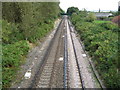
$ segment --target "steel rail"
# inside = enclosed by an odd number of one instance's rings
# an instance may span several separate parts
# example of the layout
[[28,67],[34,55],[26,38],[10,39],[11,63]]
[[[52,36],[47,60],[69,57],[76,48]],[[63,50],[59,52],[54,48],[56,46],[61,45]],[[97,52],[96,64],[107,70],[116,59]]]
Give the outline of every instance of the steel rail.
[[51,41],[50,42],[49,46],[48,46],[44,55],[38,69],[34,77],[34,78],[29,86],[29,88],[35,88],[36,82],[37,84],[36,80],[37,81],[39,76],[40,76],[42,72],[40,72],[48,57],[50,53],[51,49],[51,47],[54,41],[56,36],[61,24],[62,24],[63,21],[63,17],[59,24],[53,37]]
[[[73,38],[70,32],[71,39],[73,44],[73,49],[75,54],[76,62],[77,63],[78,71],[79,72],[80,80],[81,81],[81,86],[82,86],[82,88],[84,90],[85,89],[84,81],[82,80],[82,75],[81,75],[81,68],[79,67],[79,63],[78,63],[77,55],[75,50],[75,46],[74,46]],[[71,28],[70,28],[70,25],[69,22],[68,22],[68,25],[71,32]],[[68,20],[67,20],[68,21]]]
[[[52,77],[52,76],[54,73],[55,65],[57,61],[57,57],[61,43],[62,43],[61,38],[64,31],[62,30],[61,30],[59,39],[57,49],[55,57],[55,60],[53,65],[53,69],[51,77],[50,82],[50,88],[52,84],[53,83],[51,83],[53,78],[55,77]],[[64,26],[65,21],[64,18],[62,23],[63,23],[61,26],[61,27]]]
[[[63,68],[64,72],[64,81],[63,79],[64,83],[64,88],[67,88],[68,84],[67,83],[67,67],[68,61],[68,57],[67,44],[67,31],[65,30],[64,43],[64,70]],[[66,27],[65,26],[65,28],[66,28]]]
[[[93,65],[91,60],[89,59],[87,54],[82,43],[79,41],[83,49],[83,50],[87,56],[88,60],[89,63],[93,73],[94,73],[94,75],[98,82],[102,90],[104,90],[105,87],[102,82],[99,78],[99,74],[98,76],[96,69],[95,71],[94,65]],[[83,83],[82,76],[80,74],[82,85],[82,87],[85,88],[85,85]],[[70,30],[72,31],[70,26],[72,26],[73,26],[71,22],[71,25],[70,25],[70,21],[68,22]],[[80,68],[78,63],[77,56],[76,59],[79,70],[80,71]],[[73,43],[75,43],[73,41],[73,37],[72,39],[72,43]],[[73,45],[75,51],[75,46],[74,45],[74,44]],[[75,52],[75,56],[76,56],[76,52]],[[70,36],[72,37],[72,35]],[[79,73],[80,73],[81,72],[79,72]]]

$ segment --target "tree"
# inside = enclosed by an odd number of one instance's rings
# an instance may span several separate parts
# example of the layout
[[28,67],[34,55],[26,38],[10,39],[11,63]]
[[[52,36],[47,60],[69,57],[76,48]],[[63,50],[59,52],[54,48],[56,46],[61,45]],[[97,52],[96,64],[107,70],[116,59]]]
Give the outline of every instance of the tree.
[[99,9],[99,14],[101,11],[99,7]]
[[95,20],[96,18],[96,17],[93,13],[89,13],[89,15],[87,17],[87,21],[91,22]]
[[2,5],[2,13],[3,13],[2,15],[3,19],[8,21],[9,23],[13,23],[18,24],[18,29],[19,27],[18,31],[22,34],[24,39],[31,41],[36,40],[36,37],[39,38],[37,35],[38,33],[37,31],[39,27],[43,27],[41,26],[45,24],[49,24],[51,25],[56,18],[57,18],[60,11],[59,2],[3,2]]
[[79,9],[76,7],[69,7],[67,10],[67,14],[70,15],[72,15],[74,13],[78,14],[79,13]]
[[60,7],[60,14],[63,15],[65,14],[65,10],[64,12]]

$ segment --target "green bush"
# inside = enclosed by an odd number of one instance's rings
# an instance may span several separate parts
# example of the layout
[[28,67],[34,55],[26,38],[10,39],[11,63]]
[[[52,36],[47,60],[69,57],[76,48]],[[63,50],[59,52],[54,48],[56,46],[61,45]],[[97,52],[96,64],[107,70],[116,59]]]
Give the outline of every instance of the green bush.
[[29,48],[27,42],[34,43],[45,36],[49,31],[53,28],[55,19],[58,18],[59,13],[60,9],[59,6],[59,2],[34,2],[36,3],[30,2],[3,2],[2,5],[2,20],[0,20],[0,24],[2,24],[2,40],[3,50],[2,48],[3,54],[3,64],[2,62],[3,70],[3,88],[10,87],[10,83],[14,80],[16,73],[20,65],[24,58],[23,58],[27,53]]
[[[84,16],[80,17],[79,13],[78,15],[73,15],[71,16],[71,20],[75,26],[75,27],[77,31],[80,35],[81,40],[83,40],[85,47],[85,48],[89,53],[91,56],[93,61],[94,61],[96,68],[98,71],[102,79],[103,79],[106,86],[107,88],[112,87],[116,88],[120,87],[120,70],[119,72],[120,64],[120,60],[117,58],[119,57],[118,50],[118,45],[120,45],[120,43],[118,41],[118,31],[120,30],[117,25],[112,23],[113,22],[105,22],[105,21],[101,23],[91,22],[86,21],[88,19],[87,17],[85,21],[85,18]],[[84,20],[81,20],[82,19]]]
[[117,24],[115,24],[111,22],[112,23],[101,23],[100,25],[106,29],[107,30],[111,30],[116,32],[120,31],[120,29]]
[[88,17],[87,15],[86,21],[90,22],[94,22],[92,21],[96,20],[96,17],[94,13],[89,13]]
[[[39,2],[35,3],[29,2],[22,2],[24,3],[18,2],[3,2],[2,5],[2,12],[3,10],[2,18],[7,21],[3,21],[3,43],[8,44],[13,43],[20,40],[27,40],[34,43],[46,34],[50,30],[46,30],[46,25],[48,28],[52,28],[50,27],[54,25],[53,24],[54,20],[57,18],[60,11],[59,4],[58,2]],[[40,32],[44,32],[44,34],[37,34]],[[39,31],[39,30],[43,30],[44,31]],[[44,8],[45,7],[47,8]],[[39,29],[40,28],[42,29]]]
[[5,20],[2,20],[1,24],[2,22],[2,40],[3,44],[10,44],[23,39],[23,37],[22,33],[19,32],[18,25],[17,25],[13,23],[9,23]]
[[2,62],[2,66],[3,70],[2,71],[3,75],[2,80],[3,78],[3,87],[9,87],[10,86],[10,82],[14,79],[15,74],[20,65],[23,60],[22,61],[23,57],[23,55],[24,57],[27,53],[29,49],[28,43],[25,41],[20,41],[13,44],[11,44],[4,46],[3,45],[2,52],[3,50]]

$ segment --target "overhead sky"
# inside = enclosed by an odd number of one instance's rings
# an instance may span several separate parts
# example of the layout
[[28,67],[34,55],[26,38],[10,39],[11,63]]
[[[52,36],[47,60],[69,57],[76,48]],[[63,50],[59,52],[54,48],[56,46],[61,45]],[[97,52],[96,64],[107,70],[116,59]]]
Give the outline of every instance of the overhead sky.
[[72,6],[80,8],[78,9],[81,10],[85,8],[86,9],[89,11],[99,10],[100,7],[100,10],[104,10],[107,11],[105,10],[110,11],[110,10],[113,11],[117,11],[118,9],[118,3],[120,0],[60,0],[60,7],[65,11],[67,11],[67,8]]

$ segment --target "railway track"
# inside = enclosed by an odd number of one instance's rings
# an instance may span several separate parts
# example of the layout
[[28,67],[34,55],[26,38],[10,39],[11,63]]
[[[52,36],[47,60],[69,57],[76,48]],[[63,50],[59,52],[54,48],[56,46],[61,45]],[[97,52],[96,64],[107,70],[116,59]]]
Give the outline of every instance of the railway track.
[[[82,89],[89,88],[98,88],[105,89],[105,87],[100,79],[99,75],[98,75],[97,71],[96,71],[92,61],[91,60],[89,56],[85,50],[85,49],[82,42],[78,39],[76,35],[77,35],[77,33],[74,28],[70,21],[68,19],[68,25],[69,29],[72,42],[73,46],[74,54],[75,54],[76,64],[77,69],[78,67],[77,73],[79,73],[80,80],[81,86]],[[84,62],[85,59],[85,64]],[[77,49],[78,48],[80,49]],[[80,56],[81,55],[83,56]],[[84,63],[81,63],[82,62]]]
[[68,16],[64,16],[61,21],[54,35],[54,36],[49,45],[44,56],[39,65],[39,68],[36,73],[33,80],[32,79],[30,86],[29,84],[29,88],[84,88],[82,89],[89,88],[101,88],[100,82],[96,80],[93,73],[95,73],[94,72],[89,65],[89,64],[86,59],[87,59],[86,56],[82,56],[85,55],[86,55],[81,46],[77,38],[74,30],[67,17]]
[[[30,87],[35,88],[46,88],[55,87],[59,87],[57,86],[61,87],[63,86],[62,83],[63,81],[62,82],[63,78],[62,80],[63,76],[63,68],[62,68],[61,67],[63,67],[63,56],[64,54],[63,55],[64,50],[63,47],[64,43],[63,45],[64,41],[63,43],[64,29],[64,20],[63,18],[52,40],[46,54],[43,59],[42,61],[43,61],[41,65],[40,64],[40,68],[36,74],[35,78]],[[59,77],[59,81],[58,83],[55,79],[57,78],[58,79]],[[58,75],[56,74],[60,73],[61,75],[60,74],[58,78]],[[57,84],[61,84],[62,85],[59,85]],[[60,70],[60,68],[62,69]],[[57,71],[58,73],[56,73]]]

